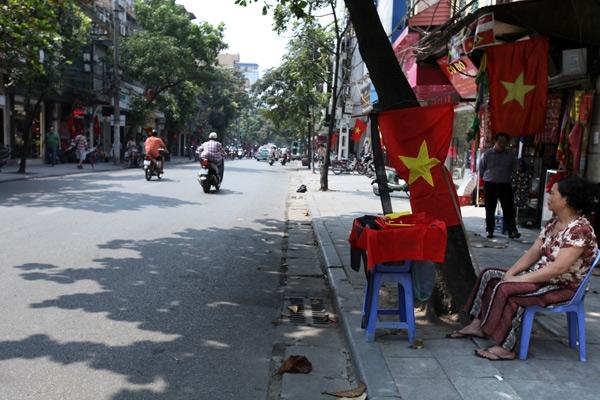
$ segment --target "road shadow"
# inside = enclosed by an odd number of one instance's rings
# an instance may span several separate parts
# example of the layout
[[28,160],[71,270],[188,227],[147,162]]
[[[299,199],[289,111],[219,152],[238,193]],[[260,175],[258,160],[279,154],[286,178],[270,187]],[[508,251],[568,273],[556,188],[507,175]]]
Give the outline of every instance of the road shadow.
[[[25,184],[11,187],[11,193],[4,193],[0,190],[0,204],[5,207],[60,207],[75,210],[84,210],[102,213],[110,213],[122,211],[135,211],[150,207],[170,208],[188,205],[196,205],[200,203],[184,201],[177,198],[143,193],[135,193],[116,190],[120,187],[114,183],[117,179],[123,182],[130,180],[125,177],[116,177],[108,175],[87,176],[49,178],[35,182],[35,184]],[[103,181],[114,181],[112,183],[103,183]]]
[[[78,336],[84,340],[57,340],[34,323],[29,330],[31,334],[22,339],[0,341],[0,361],[46,359],[62,365],[84,363],[86,368],[119,374],[132,384],[151,385],[161,382],[161,390],[121,388],[111,399],[201,399],[264,398],[268,380],[268,363],[264,359],[271,354],[273,321],[279,317],[278,309],[281,295],[278,291],[282,222],[274,219],[255,220],[256,228],[238,227],[231,229],[187,229],[169,236],[150,240],[113,240],[98,246],[103,255],[114,250],[115,255],[94,259],[94,265],[65,268],[58,265],[27,263],[15,267],[29,284],[41,281],[68,286],[87,281],[95,283],[100,290],[73,293],[74,288],[65,288],[64,294],[29,304],[31,309],[57,309],[98,315],[98,329],[107,324],[102,319],[110,320],[114,330],[107,332],[107,339],[119,334],[118,322],[132,323],[144,338],[125,345],[110,345],[103,341],[86,340],[84,326]],[[132,337],[123,337],[118,342],[127,342]],[[256,382],[249,389],[246,382]],[[149,340],[148,335],[158,337]]]

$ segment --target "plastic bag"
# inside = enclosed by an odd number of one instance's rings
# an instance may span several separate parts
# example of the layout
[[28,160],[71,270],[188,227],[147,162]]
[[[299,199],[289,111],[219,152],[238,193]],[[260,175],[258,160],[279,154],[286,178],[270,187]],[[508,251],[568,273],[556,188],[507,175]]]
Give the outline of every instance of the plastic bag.
[[416,261],[413,263],[412,270],[413,296],[416,301],[423,302],[428,300],[431,296],[435,285],[436,271],[436,263],[428,261]]

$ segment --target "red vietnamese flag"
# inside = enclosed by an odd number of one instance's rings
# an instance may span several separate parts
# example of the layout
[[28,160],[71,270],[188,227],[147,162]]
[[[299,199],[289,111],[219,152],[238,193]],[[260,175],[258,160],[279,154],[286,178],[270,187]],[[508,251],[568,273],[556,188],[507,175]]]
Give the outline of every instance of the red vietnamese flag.
[[[447,155],[451,138],[454,115],[453,105],[443,105],[441,106],[410,108],[381,112],[378,119],[379,126],[387,151],[388,159],[397,172],[410,185],[410,202],[413,213],[424,212],[432,217],[446,222],[447,227],[460,224],[460,217],[453,202],[452,197],[456,198],[456,192],[450,175],[443,165]],[[445,173],[448,180],[443,177]]]
[[366,123],[362,120],[360,119],[356,119],[354,128],[353,129],[351,137],[354,142],[358,142],[367,128],[367,127]]
[[491,121],[493,134],[503,132],[513,136],[531,135],[541,132],[544,128],[547,100],[548,78],[548,40],[544,37],[536,37],[529,40],[490,47],[486,49],[487,56],[491,112]]

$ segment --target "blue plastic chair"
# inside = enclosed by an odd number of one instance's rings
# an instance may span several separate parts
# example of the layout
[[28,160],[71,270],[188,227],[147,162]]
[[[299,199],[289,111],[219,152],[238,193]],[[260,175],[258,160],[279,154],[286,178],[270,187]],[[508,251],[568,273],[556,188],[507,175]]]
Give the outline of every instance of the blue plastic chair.
[[526,307],[523,316],[519,352],[519,358],[526,361],[534,316],[536,312],[567,313],[568,331],[568,343],[570,348],[575,348],[577,344],[577,338],[579,343],[579,359],[582,363],[586,361],[585,313],[584,306],[584,302],[587,286],[591,277],[593,270],[600,260],[600,253],[599,251],[589,270],[580,284],[573,298],[567,303],[559,305],[546,307],[534,306]]
[[[408,341],[412,344],[415,336],[416,326],[414,312],[413,294],[411,269],[412,261],[405,261],[404,264],[392,265],[377,264],[374,269],[369,283],[367,286],[363,307],[363,321],[366,321],[366,342],[373,342],[375,337],[375,332],[377,328],[399,329],[408,329]],[[384,282],[394,282],[398,284],[398,309],[379,309],[378,306],[380,288]],[[398,321],[377,321],[378,315],[398,315]]]

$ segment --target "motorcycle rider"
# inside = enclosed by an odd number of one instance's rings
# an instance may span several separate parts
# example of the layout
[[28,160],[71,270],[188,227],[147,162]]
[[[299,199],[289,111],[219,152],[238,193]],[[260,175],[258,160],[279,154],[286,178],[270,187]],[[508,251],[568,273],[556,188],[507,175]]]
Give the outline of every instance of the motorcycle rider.
[[166,146],[162,139],[156,136],[156,130],[152,129],[148,134],[149,135],[144,144],[146,154],[151,157],[154,162],[156,162],[160,172],[163,173],[164,162],[163,158],[159,152],[159,148],[162,148],[166,150]]
[[139,156],[139,149],[134,139],[132,138],[127,142],[126,147],[127,155],[129,162],[129,166],[133,166],[137,167],[138,165],[138,161],[137,157]]
[[224,150],[222,144],[217,140],[218,136],[216,132],[211,132],[209,135],[209,140],[204,142],[199,146],[197,151],[200,155],[201,158],[205,158],[217,165],[218,169],[219,178],[219,182],[222,182],[223,178],[224,170],[224,158],[223,160]]

